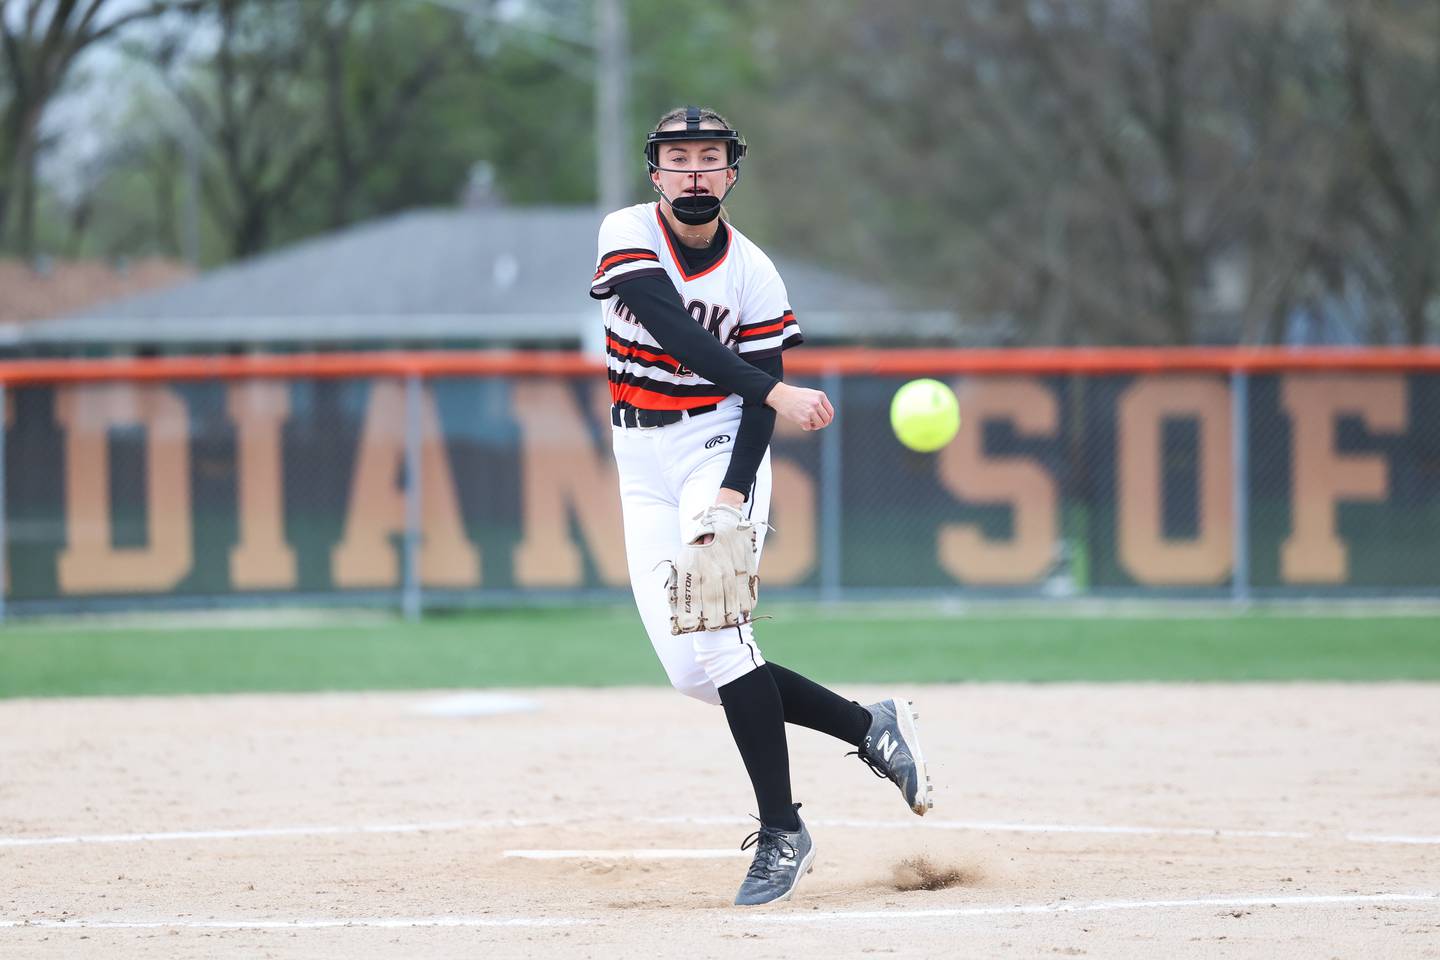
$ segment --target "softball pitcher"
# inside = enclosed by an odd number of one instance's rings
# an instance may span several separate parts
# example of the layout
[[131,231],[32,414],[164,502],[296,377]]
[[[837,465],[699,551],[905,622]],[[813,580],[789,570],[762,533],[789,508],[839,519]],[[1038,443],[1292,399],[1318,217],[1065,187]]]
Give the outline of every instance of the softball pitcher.
[[645,150],[651,180],[660,200],[612,212],[601,224],[591,296],[602,301],[611,396],[614,452],[618,467],[629,573],[641,620],[673,686],[690,697],[722,706],[757,798],[760,826],[741,846],[756,852],[734,903],[760,904],[789,898],[814,859],[814,846],[791,795],[785,722],[800,724],[846,741],[877,776],[894,781],[913,812],[923,815],[933,804],[910,702],[898,697],[864,707],[762,657],[750,620],[771,495],[769,445],[777,415],[811,431],[829,426],[835,413],[824,393],[784,383],[782,351],[804,342],[783,283],[769,257],[722,217],[722,203],[738,180],[747,144],[717,112],[692,106],[665,114],[647,138]]

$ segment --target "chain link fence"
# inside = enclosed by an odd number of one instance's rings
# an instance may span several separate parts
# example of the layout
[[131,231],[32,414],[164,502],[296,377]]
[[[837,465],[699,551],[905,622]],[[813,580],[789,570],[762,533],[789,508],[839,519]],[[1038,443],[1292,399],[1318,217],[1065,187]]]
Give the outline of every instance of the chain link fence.
[[[937,454],[915,454],[897,443],[887,423],[890,397],[917,369],[901,376],[823,374],[793,381],[827,390],[839,411],[834,427],[814,434],[779,428],[772,447],[776,491],[762,575],[768,595],[844,599],[895,597],[1432,597],[1440,593],[1440,375],[1417,372],[1162,373],[1139,375],[936,375],[957,389],[964,421],[957,439]],[[6,389],[3,475],[5,602],[10,612],[286,602],[402,605],[405,609],[484,604],[545,604],[624,596],[628,590],[605,385],[597,376],[458,376],[55,384]]]

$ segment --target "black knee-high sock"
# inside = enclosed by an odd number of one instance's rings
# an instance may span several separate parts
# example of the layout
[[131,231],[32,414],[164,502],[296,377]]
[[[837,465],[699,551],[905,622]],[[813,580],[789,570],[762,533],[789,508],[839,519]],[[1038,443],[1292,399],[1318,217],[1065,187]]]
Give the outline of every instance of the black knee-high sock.
[[776,683],[770,672],[762,667],[718,688],[729,726],[753,785],[761,821],[766,826],[789,831],[799,829],[797,815],[792,804],[784,709]]
[[858,748],[869,730],[871,719],[869,712],[856,702],[848,700],[801,675],[771,661],[765,664],[773,678],[782,701],[785,721],[807,727],[830,735]]

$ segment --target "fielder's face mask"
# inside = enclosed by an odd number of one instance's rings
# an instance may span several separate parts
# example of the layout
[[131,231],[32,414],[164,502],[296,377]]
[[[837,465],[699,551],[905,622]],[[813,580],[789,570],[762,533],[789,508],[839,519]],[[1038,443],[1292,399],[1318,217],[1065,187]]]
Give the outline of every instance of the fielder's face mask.
[[665,167],[661,165],[660,153],[665,145],[676,142],[719,141],[724,143],[727,156],[726,170],[735,170],[735,179],[721,196],[688,194],[670,199],[657,184],[656,189],[663,201],[669,205],[679,221],[689,225],[701,225],[712,221],[719,215],[723,202],[738,182],[740,162],[746,151],[746,144],[736,130],[719,128],[702,128],[701,108],[692,106],[687,108],[684,127],[648,134],[645,150],[649,169],[653,172],[692,174],[697,185],[701,171]]

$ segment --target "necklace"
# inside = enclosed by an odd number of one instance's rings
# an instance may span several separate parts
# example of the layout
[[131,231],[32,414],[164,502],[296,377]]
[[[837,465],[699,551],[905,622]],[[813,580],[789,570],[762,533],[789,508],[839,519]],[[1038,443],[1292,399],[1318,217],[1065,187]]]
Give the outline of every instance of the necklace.
[[715,229],[708,238],[702,233],[686,233],[676,229],[675,233],[682,241],[693,246],[696,242],[702,246],[707,246],[714,242],[715,237],[718,236],[719,227],[717,225]]

